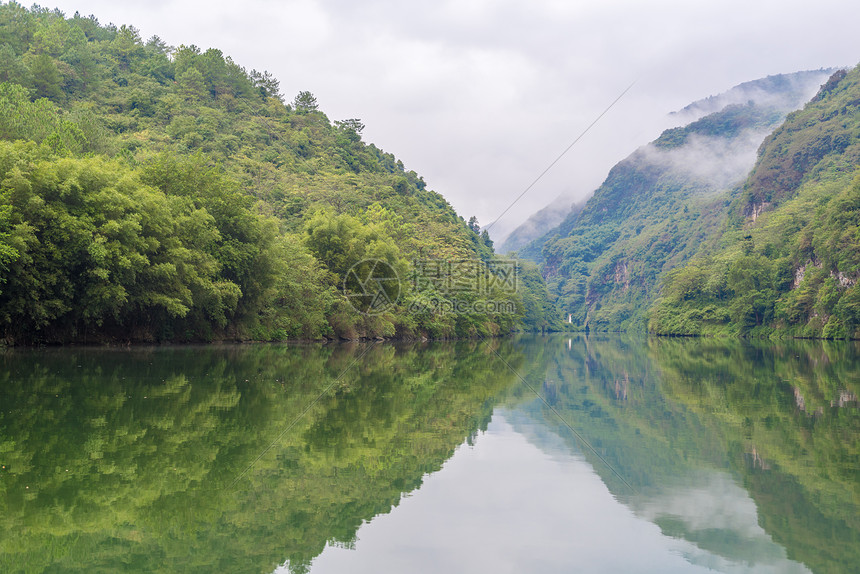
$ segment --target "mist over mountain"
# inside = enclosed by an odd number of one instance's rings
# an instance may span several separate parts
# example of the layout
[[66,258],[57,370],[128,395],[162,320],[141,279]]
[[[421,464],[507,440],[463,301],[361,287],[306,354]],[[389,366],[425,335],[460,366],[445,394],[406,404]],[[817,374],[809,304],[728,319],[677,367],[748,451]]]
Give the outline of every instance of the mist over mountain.
[[[799,108],[815,94],[823,82],[836,69],[823,69],[788,74],[780,74],[742,83],[720,94],[696,101],[669,115],[667,120],[672,127],[667,132],[676,136],[684,133],[684,127],[714,113],[733,105],[747,105],[752,102],[759,113],[771,113],[783,116],[789,111]],[[764,133],[752,133],[745,135],[752,140],[748,142],[705,143],[692,141],[688,150],[670,157],[655,157],[656,162],[674,161],[681,171],[698,170],[700,179],[707,180],[716,187],[723,188],[745,177],[755,160],[756,149],[770,129],[766,128]],[[534,214],[505,238],[498,246],[499,253],[518,252],[518,256],[541,262],[541,247],[553,235],[570,231],[570,220],[564,230],[553,229],[582,209],[585,200],[574,201],[569,194],[564,194]],[[703,124],[699,130],[703,135],[714,135],[722,126],[711,126],[710,130]],[[665,134],[658,141],[665,141],[672,136]]]
[[757,149],[769,134],[782,123],[788,113],[802,105],[829,76],[829,69],[770,77],[737,86],[726,93],[694,103],[678,113],[678,117],[694,118],[684,125],[664,131],[659,138],[642,147],[616,165],[581,210],[571,212],[559,226],[521,249],[522,253],[534,255],[539,252],[549,291],[559,315],[582,328],[604,330],[645,328],[647,309],[659,292],[662,277],[719,238],[719,232],[737,190],[755,164]]
[[684,122],[691,122],[733,104],[745,104],[751,101],[763,107],[771,107],[784,110],[791,110],[799,108],[815,95],[823,80],[835,72],[837,68],[821,68],[823,69],[805,71],[789,74],[780,74],[742,83],[720,94],[698,100],[671,114]]

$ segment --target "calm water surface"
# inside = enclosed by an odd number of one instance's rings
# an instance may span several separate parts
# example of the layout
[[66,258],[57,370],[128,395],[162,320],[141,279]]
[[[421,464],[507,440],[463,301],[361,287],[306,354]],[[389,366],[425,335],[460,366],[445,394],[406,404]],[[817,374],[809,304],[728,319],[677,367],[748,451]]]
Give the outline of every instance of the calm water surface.
[[860,560],[860,348],[856,344],[811,342],[768,343],[604,337],[531,336],[496,341],[437,344],[266,345],[118,350],[73,349],[0,352],[0,572],[450,573],[689,572],[857,573]]

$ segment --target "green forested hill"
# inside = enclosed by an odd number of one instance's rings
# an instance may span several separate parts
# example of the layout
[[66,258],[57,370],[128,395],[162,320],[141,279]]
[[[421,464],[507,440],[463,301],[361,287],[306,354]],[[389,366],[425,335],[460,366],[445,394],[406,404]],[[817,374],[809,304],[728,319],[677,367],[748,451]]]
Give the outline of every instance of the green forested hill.
[[764,142],[755,167],[731,207],[721,242],[666,278],[662,297],[652,310],[650,326],[657,333],[768,335],[857,338],[860,334],[860,288],[856,287],[860,271],[860,185],[857,172],[860,161],[860,68],[835,73],[810,103],[792,115]]
[[779,81],[772,78],[746,84],[742,94],[751,98],[743,103],[730,103],[686,125],[665,131],[659,138],[618,163],[580,211],[575,211],[556,229],[541,239],[545,278],[559,314],[568,315],[576,326],[593,330],[645,329],[647,309],[659,292],[661,277],[717,238],[732,198],[731,189],[743,180],[755,162],[755,150],[763,139],[827,77],[825,71],[790,74]]
[[[279,93],[278,81],[265,72],[248,71],[217,50],[167,46],[156,36],[144,42],[133,27],[101,26],[94,17],[64,17],[61,13],[36,7],[29,10],[14,2],[0,6],[0,337],[8,343],[119,340],[186,340],[344,336],[458,336],[496,333],[529,324],[541,325],[541,283],[534,270],[519,270],[536,293],[484,292],[467,294],[471,303],[485,299],[510,301],[515,313],[450,313],[426,303],[446,298],[446,293],[416,292],[411,279],[413,259],[492,260],[492,246],[395,157],[361,140],[361,120],[329,121],[310,92],[302,92],[287,104]],[[367,257],[385,261],[399,273],[403,290],[397,307],[373,316],[360,315],[342,292],[345,271]]]

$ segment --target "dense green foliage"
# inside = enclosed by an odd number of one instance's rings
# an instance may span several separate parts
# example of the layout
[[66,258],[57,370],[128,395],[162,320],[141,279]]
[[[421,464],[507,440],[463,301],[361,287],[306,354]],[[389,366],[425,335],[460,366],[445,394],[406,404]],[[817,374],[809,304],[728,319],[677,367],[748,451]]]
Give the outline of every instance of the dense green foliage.
[[855,176],[860,160],[860,68],[847,72],[837,72],[805,108],[790,115],[784,124],[765,140],[756,166],[729,210],[721,241],[686,266],[666,276],[662,297],[651,313],[650,328],[659,333],[678,334],[788,335],[811,337],[860,337],[860,288],[856,286],[860,271],[860,217],[860,180]]
[[[409,312],[423,295],[451,301],[450,293],[417,293],[411,276],[415,259],[492,261],[492,243],[464,221],[441,196],[427,189],[424,181],[394,157],[361,140],[362,123],[356,118],[330,122],[310,92],[300,92],[291,104],[283,101],[277,80],[266,72],[248,71],[215,49],[202,50],[194,46],[167,47],[157,36],[144,42],[133,27],[102,26],[95,20],[35,7],[29,10],[14,2],[0,5],[0,336],[7,342],[142,340],[281,339],[295,337],[423,336],[444,337],[500,333],[542,322],[528,314],[517,292],[471,293],[469,304],[503,300],[514,311],[453,313],[438,305],[424,314]],[[396,268],[403,286],[399,304],[374,317],[357,313],[344,292],[344,273],[364,258],[379,258]],[[542,298],[542,284],[524,296]]]

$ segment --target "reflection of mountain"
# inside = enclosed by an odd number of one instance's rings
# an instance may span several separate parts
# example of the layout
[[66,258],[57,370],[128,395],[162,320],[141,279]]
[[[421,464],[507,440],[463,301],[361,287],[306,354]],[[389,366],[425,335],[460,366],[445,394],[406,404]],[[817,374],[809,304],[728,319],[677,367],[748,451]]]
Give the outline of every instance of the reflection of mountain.
[[[638,541],[667,540],[688,562],[725,571],[793,571],[789,561],[801,562],[814,572],[853,573],[860,558],[859,409],[860,356],[855,345],[799,342],[777,346],[703,340],[527,336],[481,344],[192,348],[119,351],[5,352],[0,363],[0,572],[250,572],[271,571],[287,560],[293,572],[301,572],[329,545],[353,546],[359,525],[401,504],[403,494],[416,491],[450,459],[458,446],[486,427],[494,409],[536,446],[553,456],[546,469],[585,468],[599,492],[626,505],[615,509],[647,526]],[[574,440],[563,422],[502,367],[490,346],[515,368],[590,445]],[[550,495],[526,481],[520,493],[528,503],[539,497],[549,508],[571,488],[563,481]],[[469,488],[504,491],[504,477],[485,471]],[[509,452],[512,467],[529,465]],[[497,440],[496,453],[512,446]]]
[[[850,398],[857,397],[856,348],[848,345],[823,346],[817,343],[796,343],[779,347],[704,341],[658,341],[559,337],[535,343],[544,352],[546,372],[541,390],[556,413],[525,394],[518,416],[534,421],[569,441],[572,449],[586,457],[616,497],[640,515],[656,523],[665,535],[687,540],[698,550],[686,556],[690,562],[727,571],[744,571],[749,563],[777,572],[805,571],[787,560],[802,562],[815,572],[853,572],[860,550],[860,488],[857,461],[860,413]],[[546,431],[525,431],[537,446],[553,448]],[[561,416],[592,448],[587,447],[566,428],[555,413]]]
[[[692,463],[687,471],[675,476],[664,475],[661,483],[650,486],[648,495],[630,491],[629,486],[614,494],[617,500],[627,506],[639,517],[657,525],[665,536],[685,542],[677,548],[689,563],[722,572],[770,571],[783,573],[796,572],[810,572],[803,565],[787,559],[786,549],[776,543],[758,523],[756,504],[747,492],[727,473],[713,469],[695,469],[697,463]],[[556,417],[544,412],[540,401],[534,400],[513,411],[505,411],[504,416],[514,429],[536,446],[554,458],[563,458],[564,453],[580,458],[581,449],[589,450],[578,441],[565,440],[551,428],[558,426],[544,416]],[[604,481],[611,472],[602,461],[596,461],[594,466],[602,466],[606,471],[599,473]],[[571,433],[562,426],[557,432],[569,437]],[[593,454],[584,458],[596,460]]]
[[[251,572],[270,571],[287,558],[298,573],[331,541],[350,545],[361,523],[398,505],[403,493],[419,488],[426,473],[437,471],[458,445],[488,422],[496,397],[511,380],[497,373],[498,360],[484,344],[411,346],[346,347],[291,347],[271,346],[133,351],[10,352],[0,356],[0,533],[0,572]],[[509,346],[498,351],[515,367],[522,361],[517,351]]]
[[573,456],[577,458],[582,458],[578,447],[571,448],[571,443],[562,438],[553,428],[542,420],[541,408],[543,404],[538,398],[528,402],[526,402],[514,409],[500,408],[493,414],[500,415],[520,435],[549,456],[555,456],[561,453],[566,457]]
[[855,572],[860,559],[860,416],[856,401],[842,400],[857,396],[860,371],[857,345],[790,341],[778,345],[749,342],[728,345],[706,340],[661,340],[651,348],[664,373],[664,387],[667,393],[696,411],[707,413],[712,427],[721,429],[733,470],[741,476],[744,485],[759,505],[762,526],[795,557],[817,572]]

